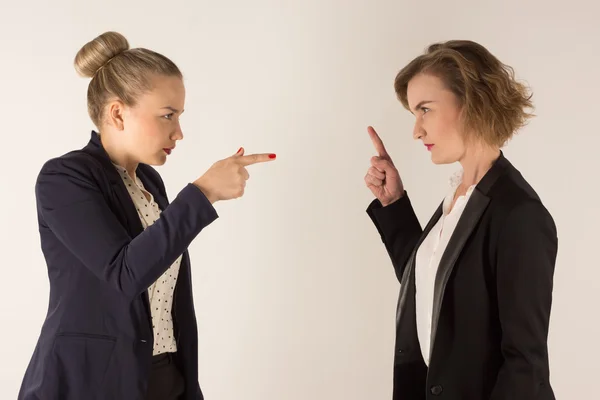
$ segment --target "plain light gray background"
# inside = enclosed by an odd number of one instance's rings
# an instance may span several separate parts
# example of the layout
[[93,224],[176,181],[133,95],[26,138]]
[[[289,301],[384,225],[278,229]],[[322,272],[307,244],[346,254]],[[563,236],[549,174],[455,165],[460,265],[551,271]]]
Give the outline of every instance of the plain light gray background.
[[598,183],[600,136],[598,131],[600,27],[594,1],[493,1],[414,2],[393,0],[213,1],[32,1],[3,2],[0,15],[2,115],[1,197],[0,399],[15,398],[47,308],[48,283],[38,237],[33,186],[43,161],[86,144],[92,126],[86,114],[85,94],[88,81],[77,77],[71,60],[82,45],[108,29],[124,33],[133,47],[147,47],[170,56],[184,71],[188,93],[183,123],[185,138],[161,171],[171,198],[188,182],[194,180],[216,160],[231,155],[243,144],[248,152],[277,152],[276,163],[253,166],[245,198],[217,205],[220,218],[191,245],[200,347],[200,381],[208,400],[390,399],[394,320],[398,285],[383,246],[364,210],[372,198],[362,180],[374,152],[365,128],[371,124],[379,131],[400,170],[422,223],[426,222],[446,192],[448,177],[458,166],[434,166],[422,145],[411,138],[413,118],[395,99],[392,84],[396,72],[432,42],[456,38],[477,40],[487,47],[533,87],[537,116],[504,151],[536,189],[556,220],[560,238],[550,336],[551,380],[559,399],[592,398],[597,391],[600,324],[597,311],[599,290],[598,231],[600,216]]

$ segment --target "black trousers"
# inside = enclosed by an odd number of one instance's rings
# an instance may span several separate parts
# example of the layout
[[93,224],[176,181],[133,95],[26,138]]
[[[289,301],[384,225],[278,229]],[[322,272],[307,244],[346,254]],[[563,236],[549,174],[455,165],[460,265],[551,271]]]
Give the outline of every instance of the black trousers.
[[175,362],[176,353],[164,353],[153,357],[151,370],[146,400],[178,400],[184,391],[184,379]]

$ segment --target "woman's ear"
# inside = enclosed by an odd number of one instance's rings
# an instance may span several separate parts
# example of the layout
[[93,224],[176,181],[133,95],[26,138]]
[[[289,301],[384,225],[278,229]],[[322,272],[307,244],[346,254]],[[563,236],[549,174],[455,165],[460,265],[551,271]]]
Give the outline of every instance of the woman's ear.
[[107,106],[106,111],[106,123],[111,126],[120,131],[124,129],[125,119],[125,115],[126,107],[124,103],[120,100],[112,100]]

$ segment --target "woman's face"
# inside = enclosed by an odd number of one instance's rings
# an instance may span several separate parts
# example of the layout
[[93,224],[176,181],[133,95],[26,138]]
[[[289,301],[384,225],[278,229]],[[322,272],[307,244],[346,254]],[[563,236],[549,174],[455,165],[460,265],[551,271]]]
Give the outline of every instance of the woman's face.
[[[152,79],[152,90],[140,96],[136,105],[132,107],[121,106],[118,112],[121,126],[118,141],[123,151],[126,155],[127,163],[142,163],[150,165],[163,165],[166,161],[168,156],[175,147],[177,141],[183,139],[179,118],[184,109],[185,95],[185,89],[181,78],[177,77],[157,76]],[[110,109],[109,113],[114,113],[116,109]]]
[[463,125],[460,120],[461,109],[455,95],[445,87],[442,81],[434,75],[426,74],[418,74],[408,82],[407,95],[408,101],[411,112],[416,118],[413,134],[413,138],[422,140],[427,150],[431,152],[431,159],[436,164],[445,164],[457,162],[462,158],[466,150],[463,138]]

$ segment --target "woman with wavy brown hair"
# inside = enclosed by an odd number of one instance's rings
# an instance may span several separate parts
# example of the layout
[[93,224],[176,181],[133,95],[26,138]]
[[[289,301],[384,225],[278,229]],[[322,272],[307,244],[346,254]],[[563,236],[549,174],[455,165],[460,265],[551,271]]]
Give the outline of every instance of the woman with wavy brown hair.
[[531,117],[531,96],[526,87],[515,79],[512,68],[502,63],[483,46],[472,41],[456,40],[432,45],[399,72],[395,81],[395,91],[403,106],[415,116],[414,138],[422,141],[434,164],[460,163],[460,168],[451,178],[447,194],[424,229],[418,221],[397,169],[375,130],[369,126],[369,133],[378,154],[373,157],[364,182],[376,197],[367,210],[388,252],[401,285],[397,311],[393,399],[408,400],[442,398],[461,400],[549,400],[555,398],[549,379],[549,365],[547,343],[557,245],[557,231],[553,219],[532,187],[504,155],[501,148]]

